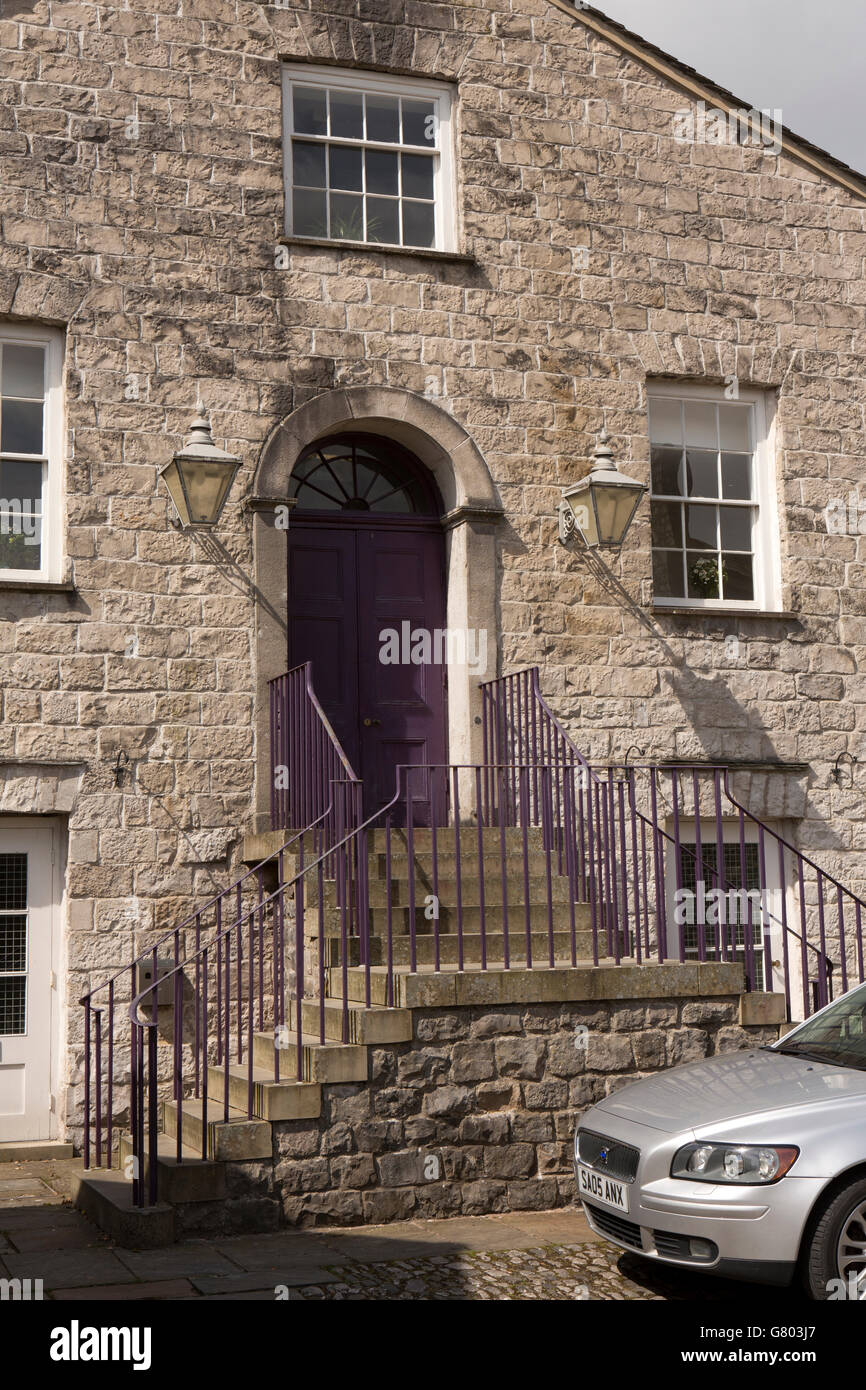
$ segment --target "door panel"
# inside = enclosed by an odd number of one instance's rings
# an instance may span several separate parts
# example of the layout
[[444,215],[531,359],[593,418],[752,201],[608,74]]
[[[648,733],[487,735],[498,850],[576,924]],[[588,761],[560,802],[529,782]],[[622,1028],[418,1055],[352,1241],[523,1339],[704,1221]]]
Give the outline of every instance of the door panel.
[[[444,628],[444,545],[441,533],[429,531],[397,532],[370,528],[358,532],[359,556],[359,686],[362,762],[369,771],[371,801],[381,806],[395,794],[397,765],[444,762],[445,758],[445,664],[434,664],[433,633]],[[385,664],[381,661],[384,631],[400,633],[401,662]],[[418,823],[429,823],[429,792],[422,792],[418,778],[413,779],[413,795],[419,793]],[[428,651],[423,650],[424,634],[428,634]]]
[[54,906],[51,830],[43,825],[21,830],[0,829],[0,1141],[33,1141],[51,1138],[53,1119],[51,1105],[53,927]]
[[[444,540],[440,530],[369,525],[333,527],[294,523],[289,533],[288,631],[289,667],[311,660],[314,688],[353,767],[364,782],[365,810],[368,815],[394,797],[397,765],[446,761],[445,668],[443,660],[430,664],[437,653],[413,648],[412,634],[445,628]],[[400,633],[403,661],[385,664],[380,660],[385,629]],[[429,790],[413,782],[417,823],[429,823]]]
[[350,530],[298,529],[289,532],[288,569],[288,669],[311,660],[314,689],[352,766],[359,772],[358,711],[356,549],[354,535]]

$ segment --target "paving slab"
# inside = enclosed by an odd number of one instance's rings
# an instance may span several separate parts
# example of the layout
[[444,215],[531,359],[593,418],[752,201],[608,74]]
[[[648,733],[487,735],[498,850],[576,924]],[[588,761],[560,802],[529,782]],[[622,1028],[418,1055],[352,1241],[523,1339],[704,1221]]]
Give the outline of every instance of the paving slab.
[[94,1233],[97,1229],[81,1213],[69,1206],[64,1204],[22,1210],[6,1209],[0,1210],[0,1231],[13,1236],[16,1230],[34,1230],[86,1229]]
[[315,1235],[311,1233],[280,1232],[258,1236],[242,1236],[222,1238],[213,1243],[215,1248],[243,1271],[276,1270],[283,1265],[291,1265],[308,1260],[312,1266],[321,1266],[333,1262],[334,1256],[327,1243],[324,1232]]
[[43,1206],[52,1203],[62,1204],[62,1197],[38,1179],[26,1177],[16,1177],[10,1179],[0,1178],[0,1208],[19,1208],[29,1205]]
[[196,1274],[205,1275],[230,1275],[240,1273],[239,1266],[207,1242],[190,1242],[147,1251],[134,1251],[115,1246],[114,1255],[136,1279],[153,1281],[176,1277],[189,1277]]
[[70,1250],[40,1253],[6,1254],[3,1258],[11,1277],[42,1279],[46,1289],[134,1283],[135,1277],[110,1248],[90,1248],[85,1250]]
[[112,1284],[85,1288],[77,1287],[52,1290],[51,1301],[111,1301],[170,1300],[194,1297],[195,1291],[191,1283],[183,1278],[172,1280],[145,1282],[122,1285]]
[[23,1226],[9,1233],[9,1248],[20,1253],[41,1252],[98,1247],[106,1248],[106,1237],[87,1222],[80,1226],[40,1227],[34,1230]]

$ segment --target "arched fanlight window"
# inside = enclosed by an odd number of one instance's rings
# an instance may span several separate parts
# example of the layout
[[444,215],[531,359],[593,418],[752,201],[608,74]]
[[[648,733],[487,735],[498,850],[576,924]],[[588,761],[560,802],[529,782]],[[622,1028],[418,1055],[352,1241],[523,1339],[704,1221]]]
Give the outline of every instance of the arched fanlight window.
[[311,446],[301,455],[293,471],[293,492],[298,510],[367,512],[394,514],[437,514],[440,510],[433,486],[422,467],[405,450],[391,441],[370,435],[338,436]]

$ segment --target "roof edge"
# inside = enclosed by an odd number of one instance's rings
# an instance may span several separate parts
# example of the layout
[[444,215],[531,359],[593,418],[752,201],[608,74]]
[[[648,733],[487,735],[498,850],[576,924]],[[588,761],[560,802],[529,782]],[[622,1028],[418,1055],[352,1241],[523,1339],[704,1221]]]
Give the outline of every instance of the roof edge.
[[[566,0],[547,0],[550,4],[572,19],[583,23],[599,36],[650,68],[668,81],[699,98],[711,98],[714,103],[728,113],[754,109],[751,105],[645,39],[593,9],[580,8]],[[866,199],[866,177],[826,151],[782,126],[781,137],[782,152],[800,161],[860,198]]]

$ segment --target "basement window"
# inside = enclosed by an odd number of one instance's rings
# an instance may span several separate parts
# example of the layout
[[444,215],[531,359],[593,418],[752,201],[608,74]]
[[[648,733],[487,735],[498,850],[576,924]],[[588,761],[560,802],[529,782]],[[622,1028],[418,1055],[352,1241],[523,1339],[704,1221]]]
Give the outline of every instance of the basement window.
[[304,65],[283,67],[284,139],[286,181],[286,233],[291,237],[446,251],[456,251],[450,88],[443,84]]

